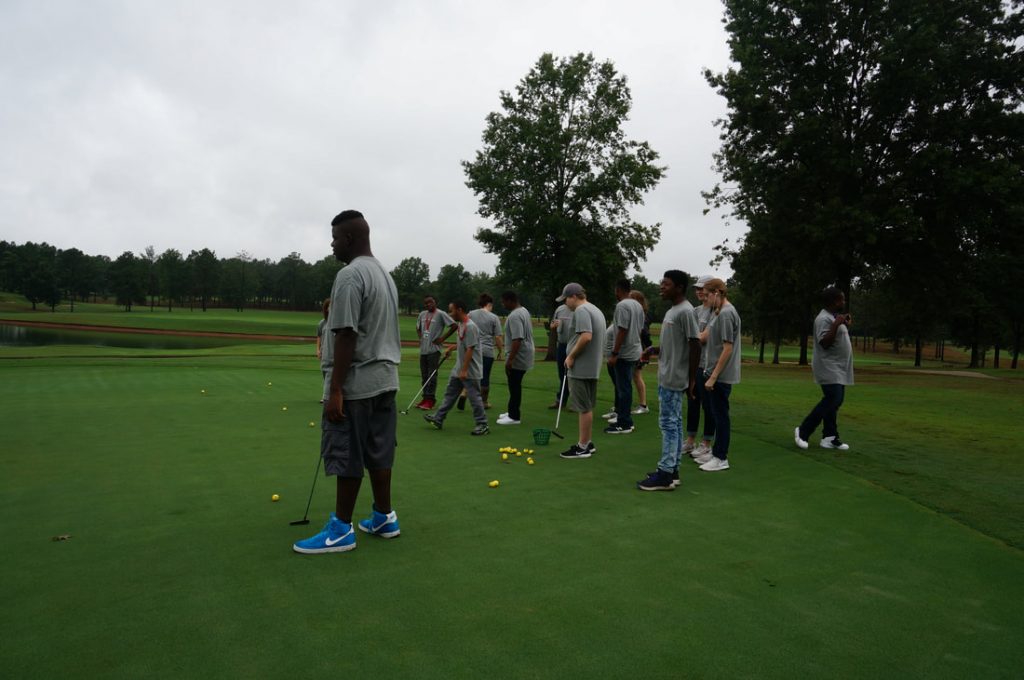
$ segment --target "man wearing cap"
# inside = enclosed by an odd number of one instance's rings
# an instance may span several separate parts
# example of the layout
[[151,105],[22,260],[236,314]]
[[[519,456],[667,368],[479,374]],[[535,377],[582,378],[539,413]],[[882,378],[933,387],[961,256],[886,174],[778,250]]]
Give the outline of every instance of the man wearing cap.
[[592,440],[593,412],[596,401],[597,386],[602,364],[602,350],[604,343],[604,316],[596,306],[587,301],[585,289],[578,283],[569,283],[563,288],[562,295],[555,300],[563,303],[573,312],[570,326],[571,336],[567,347],[566,366],[570,408],[578,412],[579,441],[560,454],[561,458],[572,459],[588,458],[597,450]]
[[824,306],[814,321],[814,331],[815,345],[812,358],[812,368],[814,380],[821,388],[823,397],[796,429],[794,435],[797,446],[802,449],[808,449],[808,440],[819,424],[823,422],[823,434],[820,445],[824,449],[848,450],[849,446],[840,440],[837,425],[837,415],[845,395],[845,386],[854,384],[852,356],[852,345],[848,330],[851,319],[850,315],[842,313],[845,303],[845,294],[836,287],[828,287],[822,294]]
[[607,426],[603,431],[607,434],[627,434],[634,431],[632,416],[632,382],[635,363],[640,360],[642,353],[640,333],[644,325],[644,312],[639,302],[629,296],[631,285],[627,278],[616,282],[615,294],[618,301],[616,305],[613,320],[616,329],[611,354],[608,359],[608,364],[612,369],[615,380],[615,402],[616,422]]
[[[707,391],[704,387],[704,380],[698,380],[693,399],[687,391],[687,407],[686,440],[682,450],[694,457],[710,453],[715,437],[714,419],[711,417]],[[699,276],[694,286],[696,295],[701,304],[695,310],[699,333],[707,328],[711,315],[710,301],[705,294],[704,285],[715,277],[709,274]],[[698,369],[700,375],[703,375],[707,352],[706,344],[702,342],[702,346]],[[695,442],[702,411],[704,418],[703,436],[699,445]]]
[[694,459],[703,471],[723,471],[729,469],[728,452],[730,442],[731,424],[729,401],[732,387],[740,382],[741,322],[739,314],[727,298],[727,290],[723,280],[715,278],[705,284],[705,294],[711,301],[712,317],[702,336],[707,346],[704,384],[709,396],[712,416],[715,422],[716,439],[710,452]]

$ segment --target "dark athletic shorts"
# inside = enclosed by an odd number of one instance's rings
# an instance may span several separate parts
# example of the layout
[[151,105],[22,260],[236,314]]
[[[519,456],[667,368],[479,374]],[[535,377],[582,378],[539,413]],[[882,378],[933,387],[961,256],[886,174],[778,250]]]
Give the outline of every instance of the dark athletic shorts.
[[343,401],[343,411],[346,417],[340,422],[335,423],[328,420],[325,412],[322,418],[322,431],[321,452],[326,475],[354,478],[362,478],[365,470],[392,469],[394,462],[396,435],[397,413],[395,402],[396,392],[392,391],[366,399]]

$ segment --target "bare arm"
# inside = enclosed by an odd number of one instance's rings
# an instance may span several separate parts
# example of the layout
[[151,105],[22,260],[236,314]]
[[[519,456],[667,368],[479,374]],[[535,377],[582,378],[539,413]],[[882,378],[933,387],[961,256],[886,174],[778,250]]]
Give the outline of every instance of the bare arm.
[[342,388],[349,372],[356,347],[357,339],[356,331],[351,328],[344,328],[335,333],[334,365],[331,378],[330,395],[326,409],[326,414],[329,421],[334,422],[339,422],[344,418]]
[[591,341],[593,336],[592,332],[582,332],[577,335],[577,341],[572,351],[568,354],[564,363],[567,368],[570,368],[574,365],[575,359]]
[[522,339],[514,339],[509,350],[506,360],[506,370],[511,370],[512,365],[520,350]]

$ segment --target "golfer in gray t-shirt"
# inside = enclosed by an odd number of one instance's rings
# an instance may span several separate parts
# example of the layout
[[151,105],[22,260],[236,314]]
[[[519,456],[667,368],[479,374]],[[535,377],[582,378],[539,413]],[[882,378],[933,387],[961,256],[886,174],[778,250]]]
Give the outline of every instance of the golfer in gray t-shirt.
[[706,340],[707,350],[704,382],[715,424],[716,439],[710,452],[702,454],[695,459],[704,471],[721,471],[729,469],[728,453],[731,436],[731,423],[729,403],[732,387],[740,382],[741,324],[740,316],[734,306],[728,301],[725,283],[720,279],[712,279],[705,284],[704,291],[711,303],[712,317],[702,336]]
[[596,401],[597,386],[603,362],[604,328],[605,320],[599,309],[588,301],[583,287],[577,283],[566,284],[558,301],[563,301],[573,313],[571,324],[572,336],[568,344],[565,362],[569,394],[569,405],[578,412],[579,440],[559,455],[566,459],[587,458],[597,451],[592,439],[593,411]]
[[373,509],[369,517],[358,524],[363,531],[386,539],[400,535],[397,516],[392,507],[391,480],[396,438],[396,414],[395,397],[398,387],[398,365],[401,355],[398,321],[398,296],[393,280],[371,251],[368,225],[359,211],[344,211],[332,220],[332,248],[337,259],[348,264],[336,275],[327,327],[334,332],[335,349],[329,398],[325,406],[322,422],[321,451],[325,473],[338,477],[335,510],[320,533],[292,544],[296,552],[311,554],[348,551],[357,547],[352,516],[364,473],[368,471],[373,489]]
[[508,411],[500,415],[496,422],[500,425],[519,425],[521,420],[522,383],[526,372],[534,365],[534,346],[531,317],[528,310],[520,304],[517,294],[513,291],[506,291],[501,295],[503,305],[509,313],[505,322],[504,340],[506,353],[505,369],[508,382],[509,394]]
[[464,389],[472,408],[476,427],[472,430],[471,435],[483,435],[489,432],[483,400],[480,391],[480,382],[483,372],[483,359],[480,344],[481,335],[479,329],[469,316],[464,301],[455,301],[449,305],[449,313],[457,324],[458,345],[445,351],[446,355],[455,352],[456,362],[452,369],[441,405],[435,414],[424,414],[424,419],[438,429],[442,428],[445,418]]
[[812,360],[812,370],[814,379],[821,389],[823,397],[796,429],[794,435],[796,443],[800,448],[808,449],[808,440],[819,424],[823,422],[823,433],[820,446],[827,449],[846,450],[850,447],[839,439],[837,416],[845,397],[845,387],[854,384],[852,345],[848,329],[851,319],[850,314],[844,314],[845,294],[833,286],[823,292],[824,307],[814,321],[814,344]]
[[440,345],[454,330],[454,321],[448,314],[437,308],[435,298],[429,295],[424,298],[425,309],[418,315],[416,328],[420,343],[420,361],[421,383],[423,387],[423,398],[415,407],[425,410],[433,408],[436,402],[436,392],[437,376],[440,360]]
[[[483,373],[480,386],[485,408],[489,408],[490,375],[496,356],[500,357],[503,344],[502,328],[500,318],[492,312],[493,300],[489,294],[483,292],[478,299],[479,308],[469,312],[469,316],[480,329],[481,350],[483,365]],[[459,409],[464,408],[464,403],[460,396]]]
[[616,283],[615,294],[618,300],[613,317],[615,333],[611,355],[608,359],[608,364],[612,371],[615,389],[615,423],[607,426],[604,431],[607,434],[627,434],[633,432],[632,405],[633,376],[635,363],[640,360],[643,351],[640,335],[645,323],[644,309],[639,302],[629,296],[631,286],[628,280],[623,279]]

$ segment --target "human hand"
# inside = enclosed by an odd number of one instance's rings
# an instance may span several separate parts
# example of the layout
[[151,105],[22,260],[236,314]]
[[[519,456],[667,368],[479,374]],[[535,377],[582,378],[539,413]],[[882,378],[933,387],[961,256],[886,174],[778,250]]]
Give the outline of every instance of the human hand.
[[572,368],[575,362],[575,358],[572,356],[567,356],[564,362],[565,367],[568,368]]
[[329,399],[325,408],[325,413],[329,421],[336,423],[341,422],[345,417],[343,410],[343,397],[340,391],[333,391],[332,389]]

